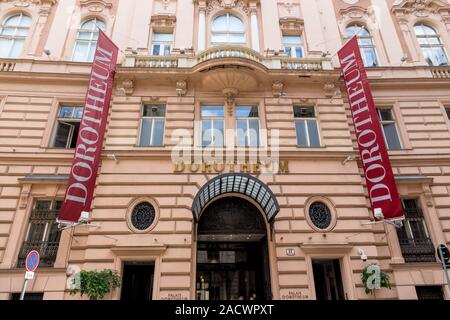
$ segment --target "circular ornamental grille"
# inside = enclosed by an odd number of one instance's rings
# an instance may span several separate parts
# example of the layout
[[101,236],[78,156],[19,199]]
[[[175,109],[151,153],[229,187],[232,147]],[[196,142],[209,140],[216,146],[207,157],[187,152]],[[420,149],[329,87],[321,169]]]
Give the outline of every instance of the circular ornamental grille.
[[149,203],[147,202],[142,202],[135,206],[132,212],[131,216],[131,220],[133,227],[140,231],[148,229],[152,224],[154,222],[155,216],[155,210],[153,206]]
[[316,227],[320,229],[327,229],[330,225],[332,220],[332,216],[330,211],[329,209],[324,203],[320,202],[315,202],[310,205],[309,210],[309,214],[311,221],[314,225]]

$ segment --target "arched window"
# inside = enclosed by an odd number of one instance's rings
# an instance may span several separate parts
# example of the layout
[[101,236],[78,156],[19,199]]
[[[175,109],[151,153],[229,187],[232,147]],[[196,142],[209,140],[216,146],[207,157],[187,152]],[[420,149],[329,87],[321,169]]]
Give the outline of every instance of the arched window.
[[102,21],[96,18],[83,22],[77,34],[77,38],[72,60],[82,62],[89,62],[93,61],[99,33],[97,28],[100,28],[103,32],[106,28],[106,24]]
[[438,34],[434,29],[429,26],[420,24],[414,26],[414,30],[417,40],[425,59],[430,66],[439,66],[448,64],[448,59],[446,54],[442,43]]
[[26,38],[28,35],[32,20],[29,16],[20,13],[4,20],[4,21],[0,27],[0,58],[16,58],[21,55]]
[[356,24],[347,27],[346,29],[347,37],[350,38],[357,35],[362,57],[366,67],[374,67],[378,65],[377,57],[375,49],[374,41],[368,30],[363,26]]
[[224,44],[228,43],[231,44],[245,44],[245,26],[241,19],[228,13],[217,17],[213,21],[211,31],[212,31],[211,38],[211,42],[213,45]]

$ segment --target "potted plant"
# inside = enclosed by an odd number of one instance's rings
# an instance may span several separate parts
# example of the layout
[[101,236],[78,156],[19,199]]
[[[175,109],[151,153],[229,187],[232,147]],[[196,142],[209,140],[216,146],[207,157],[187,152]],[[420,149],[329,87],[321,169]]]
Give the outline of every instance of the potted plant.
[[[388,273],[384,271],[375,263],[371,263],[363,269],[361,279],[365,289],[365,293],[375,295],[375,289],[384,288],[391,289],[390,278]],[[379,275],[380,286],[377,288],[373,286],[374,282]]]
[[79,276],[79,284],[75,289],[70,290],[70,294],[76,294],[80,292],[81,296],[86,295],[92,300],[102,299],[109,293],[113,290],[120,287],[121,283],[121,278],[119,274],[115,271],[109,269],[105,269],[101,271],[81,271],[78,276]]

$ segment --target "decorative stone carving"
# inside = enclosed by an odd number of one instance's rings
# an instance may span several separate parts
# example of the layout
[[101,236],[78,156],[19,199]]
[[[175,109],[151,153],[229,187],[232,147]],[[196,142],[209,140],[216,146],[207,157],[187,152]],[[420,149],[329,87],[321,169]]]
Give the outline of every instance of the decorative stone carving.
[[[224,9],[230,9],[237,10],[246,15],[250,15],[250,10],[249,6],[247,2],[242,0],[211,0],[207,2],[206,12],[209,16],[220,10]],[[256,3],[260,1],[252,1]]]
[[426,17],[432,14],[436,14],[440,15],[445,19],[450,18],[450,7],[449,3],[439,0],[404,0],[397,4],[392,7],[392,11],[399,19],[413,14],[418,17]]
[[187,82],[184,80],[178,80],[176,84],[176,91],[178,96],[185,96],[187,92]]
[[280,98],[283,94],[284,85],[282,81],[277,80],[273,82],[272,87],[273,96],[277,98]]
[[233,109],[235,97],[239,94],[239,90],[235,88],[224,88],[222,91],[226,98],[227,109],[230,116],[234,115],[233,114]]
[[332,98],[336,96],[340,95],[340,90],[336,85],[335,83],[331,81],[327,81],[324,85],[323,89],[326,97],[328,98]]
[[121,84],[118,88],[118,92],[123,95],[128,96],[132,95],[134,91],[134,80],[132,79],[124,79]]
[[157,0],[154,5],[155,7],[154,12],[158,15],[162,14],[169,15],[176,15],[176,12],[177,0]]
[[19,201],[19,208],[21,209],[25,209],[27,206],[31,191],[31,184],[24,184],[21,191]]
[[279,16],[280,18],[293,17],[300,17],[301,15],[300,8],[300,4],[296,1],[278,1],[278,10]]
[[174,15],[155,15],[151,17],[151,25],[153,30],[157,30],[159,32],[173,32],[176,22],[176,16]]
[[102,12],[106,9],[111,9],[113,4],[109,1],[105,0],[80,0],[80,7],[82,8],[86,7],[89,12],[93,12],[98,13]]
[[280,28],[281,30],[283,35],[300,35],[303,33],[304,25],[304,20],[297,18],[282,18],[279,20]]

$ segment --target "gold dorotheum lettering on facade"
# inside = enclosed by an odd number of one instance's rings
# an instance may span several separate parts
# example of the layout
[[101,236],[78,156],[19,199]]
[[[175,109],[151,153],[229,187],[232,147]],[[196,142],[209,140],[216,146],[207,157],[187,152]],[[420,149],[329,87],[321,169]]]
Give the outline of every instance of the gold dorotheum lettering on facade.
[[[289,173],[289,165],[288,161],[251,162],[247,161],[243,163],[230,162],[224,163],[213,162],[189,163],[179,162],[174,164],[173,173],[216,173],[220,174],[226,172],[234,172],[258,174],[260,173],[269,172],[283,174]],[[279,168],[277,170],[273,168]]]

